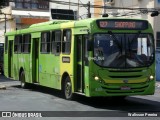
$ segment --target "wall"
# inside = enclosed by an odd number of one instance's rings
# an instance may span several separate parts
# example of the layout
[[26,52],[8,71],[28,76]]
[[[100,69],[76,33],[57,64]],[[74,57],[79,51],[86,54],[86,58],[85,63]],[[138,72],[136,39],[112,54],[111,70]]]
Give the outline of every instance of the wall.
[[[15,27],[15,22],[12,15],[6,15],[7,20],[6,23],[6,32],[10,31],[15,30],[16,26]],[[5,27],[5,19],[0,19],[0,43],[4,43],[4,39]],[[11,7],[7,7],[3,9],[1,9],[2,13],[9,14],[11,14]],[[0,14],[0,18],[4,18],[6,17],[2,14]]]
[[[99,8],[95,8],[94,11],[94,17],[101,17],[102,12],[103,14],[103,9]],[[103,4],[102,0],[94,0],[94,4],[100,6],[104,5]]]
[[[159,23],[160,19],[160,15],[155,17],[154,18],[154,25],[155,37],[157,43],[157,32],[160,32],[160,24]],[[160,6],[160,0],[156,0],[155,3],[155,8],[159,8]],[[160,50],[160,45],[158,45],[157,46]]]
[[16,29],[21,29],[26,28],[30,26],[32,24],[48,21],[49,19],[49,3],[48,1],[40,0],[28,0],[24,3],[22,0],[10,2],[9,4],[12,8],[12,14],[14,18],[16,25]]

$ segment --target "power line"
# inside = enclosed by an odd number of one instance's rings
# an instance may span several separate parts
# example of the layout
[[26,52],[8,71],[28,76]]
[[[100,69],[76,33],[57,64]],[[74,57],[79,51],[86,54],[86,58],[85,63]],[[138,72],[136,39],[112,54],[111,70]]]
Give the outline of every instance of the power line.
[[[90,4],[90,8],[97,8],[108,9],[112,9],[127,10],[133,10],[146,11],[151,12],[156,11],[160,11],[160,8],[137,8],[123,7],[116,7],[108,6],[94,5]],[[60,1],[54,0],[50,0],[48,1],[56,4],[66,5],[77,6],[79,5],[81,7],[86,7],[87,9],[88,5],[88,2],[87,4],[79,3],[80,4],[73,2]]]
[[[68,1],[70,2],[63,1],[59,0],[61,1],[57,0],[46,0],[46,1],[57,4],[66,5],[74,6],[85,7],[87,9],[88,13],[88,17],[89,17],[90,9],[95,8],[100,8],[106,10],[106,9],[115,10],[113,9],[122,10],[130,10],[134,11],[137,10],[144,14],[146,14],[150,12],[154,12],[158,11],[159,14],[160,8],[132,8],[126,7],[122,6],[124,7],[119,7],[107,6],[103,5],[105,6],[99,5],[88,4],[90,3],[83,4],[80,0],[78,0],[82,3],[77,2],[79,3]],[[15,0],[8,0],[13,2]]]
[[[122,9],[127,10],[147,10],[151,12],[154,11],[160,11],[160,8],[136,8],[122,7],[114,7],[108,6],[94,5],[90,4],[90,8],[95,8],[110,9],[120,9],[124,10]],[[84,4],[80,1],[82,3],[70,2],[69,0],[69,2],[58,0],[44,0],[46,1],[57,4],[66,5],[76,6],[80,5],[78,6],[87,8],[88,7],[88,3]],[[7,0],[10,2],[14,2],[14,0]]]
[[[88,10],[88,9],[85,5],[84,7]],[[82,0],[78,0],[82,3],[80,4],[84,4],[80,1]]]
[[60,1],[54,0],[50,0],[48,1],[54,3],[58,4],[65,5],[78,6],[79,5],[81,7],[87,7],[87,4],[78,3],[80,4],[73,2]]

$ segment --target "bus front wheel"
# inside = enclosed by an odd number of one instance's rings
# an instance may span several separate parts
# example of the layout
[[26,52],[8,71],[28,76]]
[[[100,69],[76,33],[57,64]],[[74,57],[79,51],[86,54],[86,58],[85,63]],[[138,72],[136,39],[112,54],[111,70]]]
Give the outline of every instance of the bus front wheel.
[[69,100],[73,99],[72,86],[71,81],[69,77],[66,77],[64,87],[64,95],[67,100]]

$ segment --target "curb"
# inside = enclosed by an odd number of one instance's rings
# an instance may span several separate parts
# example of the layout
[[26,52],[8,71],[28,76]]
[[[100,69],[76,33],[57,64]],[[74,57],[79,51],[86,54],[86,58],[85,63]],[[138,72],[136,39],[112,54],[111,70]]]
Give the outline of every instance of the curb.
[[5,85],[1,85],[0,83],[0,90],[2,90],[6,89],[6,86]]

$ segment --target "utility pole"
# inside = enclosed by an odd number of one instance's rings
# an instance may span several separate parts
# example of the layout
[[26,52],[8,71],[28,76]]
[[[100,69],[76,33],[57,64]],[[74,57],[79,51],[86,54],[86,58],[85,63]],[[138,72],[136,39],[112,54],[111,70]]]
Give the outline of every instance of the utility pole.
[[6,33],[7,23],[7,16],[5,16],[9,14],[3,13],[0,9],[0,15],[4,15],[4,19],[3,17],[5,24],[4,29],[5,27],[4,33]]
[[91,18],[90,7],[90,2],[89,0],[87,5],[88,7],[88,18]]
[[69,1],[69,11],[70,9],[70,0]]
[[3,14],[4,15],[4,19],[3,17],[5,24],[4,29],[5,27],[4,32],[5,34],[7,31],[7,15],[11,15],[12,14],[7,14],[0,11],[0,14]]
[[7,24],[6,23],[7,21],[6,14],[4,14],[5,18],[5,34],[6,32]]
[[77,15],[78,17],[76,18],[79,18],[79,0],[78,1],[78,8]]

